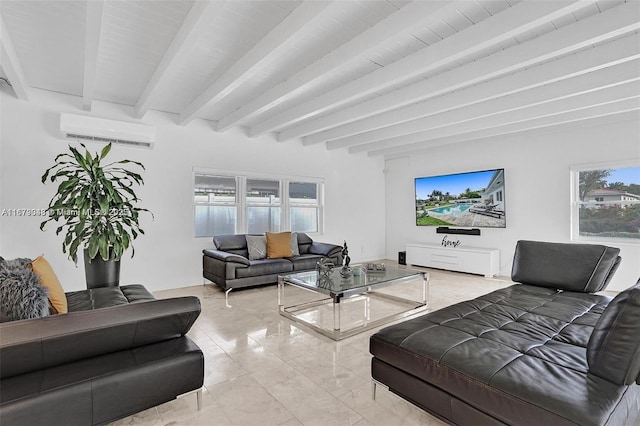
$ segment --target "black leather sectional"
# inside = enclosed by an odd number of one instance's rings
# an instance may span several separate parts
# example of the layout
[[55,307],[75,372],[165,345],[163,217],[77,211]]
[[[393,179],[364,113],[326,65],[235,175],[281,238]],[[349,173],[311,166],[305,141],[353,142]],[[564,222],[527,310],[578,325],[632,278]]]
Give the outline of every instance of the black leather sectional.
[[85,425],[104,424],[174,399],[178,396],[202,388],[204,375],[204,359],[201,349],[185,335],[200,314],[200,302],[197,296],[157,300],[141,284],[119,287],[109,287],[66,293],[70,313],[0,324],[0,424],[5,425]]
[[547,243],[521,240],[517,244],[511,278],[520,283],[383,329],[371,337],[372,378],[395,393],[448,422],[459,425],[640,425],[640,282],[613,299],[592,293],[604,289],[619,264],[618,249],[599,245]]
[[203,249],[203,277],[213,282],[226,291],[248,287],[277,283],[279,275],[284,274],[315,269],[318,261],[326,257],[338,266],[342,263],[342,247],[337,245],[313,241],[309,236],[303,233],[297,233],[298,246],[300,255],[287,258],[249,260],[246,234],[222,235],[213,237],[215,249]]

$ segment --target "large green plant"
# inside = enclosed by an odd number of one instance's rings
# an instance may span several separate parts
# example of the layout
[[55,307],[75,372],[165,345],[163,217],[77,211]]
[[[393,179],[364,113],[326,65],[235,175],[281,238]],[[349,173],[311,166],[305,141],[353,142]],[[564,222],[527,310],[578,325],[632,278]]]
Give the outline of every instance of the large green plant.
[[137,185],[144,185],[144,181],[140,174],[123,167],[124,164],[131,164],[144,170],[144,166],[137,161],[124,160],[101,164],[111,149],[111,143],[104,147],[100,153],[92,156],[83,143],[84,153],[69,145],[69,153],[58,154],[53,165],[41,176],[44,184],[49,176],[51,182],[60,182],[56,192],[49,204],[49,217],[39,225],[42,231],[49,221],[64,222],[56,230],[57,236],[65,229],[66,234],[61,248],[76,264],[78,259],[77,251],[80,247],[88,249],[90,260],[99,254],[104,261],[109,260],[112,252],[115,260],[119,260],[127,248],[132,247],[132,258],[134,254],[132,241],[145,232],[139,227],[139,213],[148,210],[134,206],[139,200],[132,188]]

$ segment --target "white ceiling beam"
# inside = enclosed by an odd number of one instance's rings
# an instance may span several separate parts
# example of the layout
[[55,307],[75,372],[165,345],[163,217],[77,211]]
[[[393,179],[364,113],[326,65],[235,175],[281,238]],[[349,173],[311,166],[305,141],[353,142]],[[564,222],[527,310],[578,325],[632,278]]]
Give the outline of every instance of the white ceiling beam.
[[600,45],[592,49],[586,50],[503,77],[459,90],[446,96],[441,96],[349,123],[311,134],[302,138],[304,146],[336,140],[402,123],[483,102],[542,86],[634,60],[640,58],[640,39],[634,34],[624,38]]
[[591,120],[601,117],[623,114],[627,112],[640,110],[640,97],[633,97],[615,102],[569,111],[559,114],[540,117],[527,121],[521,121],[514,123],[506,123],[502,125],[481,130],[458,134],[450,136],[416,142],[368,151],[367,156],[387,155],[420,149],[431,146],[445,145],[521,132],[560,125],[578,121]]
[[562,80],[540,87],[452,110],[426,117],[351,136],[346,138],[334,140],[327,143],[327,149],[334,149],[357,145],[351,152],[357,152],[366,150],[369,143],[403,135],[409,135],[419,132],[463,123],[541,105],[568,98],[591,93],[632,82],[637,86],[640,79],[640,59],[620,64],[614,67],[605,68],[573,78]]
[[103,20],[104,0],[95,0],[86,3],[86,23],[85,34],[84,65],[82,109],[90,112],[94,95],[97,66]]
[[344,124],[454,91],[520,70],[581,49],[592,45],[601,43],[627,33],[637,30],[640,26],[634,4],[626,3],[539,37],[454,69],[350,107],[331,113],[299,126],[306,134]]
[[5,23],[0,14],[0,65],[11,85],[18,99],[26,101],[28,100],[28,95],[29,87],[10,37]]
[[349,152],[354,153],[392,147],[396,145],[409,144],[422,141],[443,138],[474,131],[480,131],[496,127],[500,127],[562,114],[573,111],[619,102],[628,98],[640,96],[640,86],[638,82],[640,76],[636,75],[632,78],[614,86],[604,86],[599,90],[584,90],[581,94],[569,97],[563,97],[547,102],[535,104],[517,109],[509,109],[486,116],[476,116],[466,120],[452,121],[447,124],[415,131],[409,134],[391,136],[385,139],[373,142],[350,147]]
[[133,115],[137,118],[142,118],[148,111],[154,96],[168,72],[175,64],[188,47],[196,43],[197,38],[201,36],[206,29],[211,25],[215,23],[215,18],[214,13],[224,8],[226,1],[195,1],[180,27],[148,82],[137,101],[134,107]]
[[302,3],[297,7],[278,25],[266,36],[225,72],[209,85],[193,102],[186,106],[179,116],[179,124],[184,125],[191,121],[207,104],[220,100],[236,89],[258,72],[271,55],[280,50],[286,49],[288,45],[300,32],[304,31],[306,26],[317,17],[329,6],[330,2],[326,1],[308,1]]
[[431,22],[439,20],[449,12],[459,7],[460,1],[450,2],[446,6],[444,2],[415,0],[400,9],[355,37],[264,93],[235,111],[229,113],[219,120],[217,126],[218,131],[224,131],[242,119],[250,118],[279,103],[285,98],[289,97],[331,71],[347,63],[364,58],[374,50],[378,48],[380,44],[409,33]]
[[255,135],[289,125],[385,89],[455,62],[475,53],[496,45],[586,6],[589,2],[570,1],[568,2],[521,2],[505,10],[406,57],[315,98],[305,102],[256,124],[250,128],[249,135]]

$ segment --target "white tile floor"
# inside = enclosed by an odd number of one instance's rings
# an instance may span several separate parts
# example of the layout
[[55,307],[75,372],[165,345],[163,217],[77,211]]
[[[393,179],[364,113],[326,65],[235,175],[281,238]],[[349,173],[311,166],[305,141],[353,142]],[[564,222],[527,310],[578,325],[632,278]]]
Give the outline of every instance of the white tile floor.
[[[190,295],[198,296],[202,303],[202,313],[189,334],[205,353],[205,374],[202,410],[196,410],[196,395],[189,395],[118,421],[117,425],[357,425],[440,425],[444,423],[380,387],[375,401],[371,400],[369,337],[376,329],[336,342],[295,324],[278,314],[276,285],[232,292],[227,303],[219,287],[209,284],[157,292],[159,298]],[[510,285],[511,281],[505,278],[488,279],[483,277],[428,269],[430,276],[430,311]],[[396,266],[390,261],[383,261],[390,266]]]

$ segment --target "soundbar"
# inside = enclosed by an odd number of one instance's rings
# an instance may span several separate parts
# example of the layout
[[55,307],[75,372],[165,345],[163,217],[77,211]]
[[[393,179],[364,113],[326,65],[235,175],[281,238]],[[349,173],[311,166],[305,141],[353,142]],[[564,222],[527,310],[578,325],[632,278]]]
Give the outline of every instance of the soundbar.
[[480,229],[478,228],[467,229],[463,228],[438,227],[435,231],[439,234],[453,234],[476,235],[481,235]]

